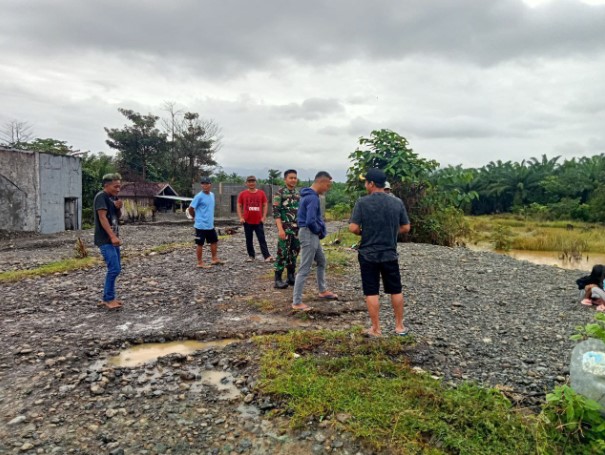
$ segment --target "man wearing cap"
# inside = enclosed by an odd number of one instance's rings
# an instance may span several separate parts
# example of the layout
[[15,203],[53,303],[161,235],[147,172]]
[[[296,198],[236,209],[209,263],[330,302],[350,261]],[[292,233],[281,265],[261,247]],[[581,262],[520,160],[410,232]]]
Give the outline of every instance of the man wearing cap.
[[201,182],[202,191],[196,194],[187,210],[194,220],[197,266],[199,268],[210,268],[210,265],[204,263],[202,258],[203,254],[203,245],[206,243],[210,244],[211,258],[211,265],[218,265],[223,263],[217,257],[218,236],[214,226],[215,197],[211,190],[211,181],[209,177],[202,177]]
[[385,293],[391,295],[391,302],[395,317],[395,334],[404,336],[408,333],[403,324],[404,303],[398,259],[397,246],[397,234],[410,232],[410,222],[403,202],[398,198],[388,196],[385,192],[386,175],[382,170],[373,168],[368,171],[365,176],[365,187],[368,195],[361,198],[355,204],[350,221],[349,231],[357,235],[361,235],[361,242],[358,252],[358,259],[360,266],[363,292],[365,296],[372,327],[365,332],[367,336],[376,337],[382,336],[379,321],[379,302],[380,276],[382,279]]
[[273,260],[267,246],[264,230],[264,223],[268,209],[268,201],[266,195],[263,191],[256,188],[257,181],[255,176],[251,175],[246,178],[246,185],[248,189],[241,192],[238,196],[237,207],[237,211],[240,221],[244,227],[246,245],[248,256],[247,262],[255,261],[255,251],[253,243],[253,235],[255,232],[265,262],[273,262]]
[[384,190],[385,193],[391,196],[396,197],[392,194],[391,190],[391,187],[389,182],[387,181],[385,181]]

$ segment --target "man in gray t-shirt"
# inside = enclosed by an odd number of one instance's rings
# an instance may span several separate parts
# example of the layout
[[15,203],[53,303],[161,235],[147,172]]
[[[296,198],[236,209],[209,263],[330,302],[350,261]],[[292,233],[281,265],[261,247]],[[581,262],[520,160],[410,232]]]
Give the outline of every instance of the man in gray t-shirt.
[[391,301],[395,316],[395,334],[400,335],[407,335],[407,330],[403,325],[403,310],[404,304],[398,260],[397,247],[397,234],[410,232],[410,222],[403,202],[398,198],[389,196],[384,190],[386,179],[385,173],[379,169],[370,169],[365,176],[365,187],[369,195],[358,200],[353,210],[349,227],[350,232],[361,236],[358,258],[360,265],[363,290],[372,324],[372,327],[365,332],[368,336],[376,337],[381,335],[379,320],[379,298],[380,276],[382,276],[384,292],[391,295]]

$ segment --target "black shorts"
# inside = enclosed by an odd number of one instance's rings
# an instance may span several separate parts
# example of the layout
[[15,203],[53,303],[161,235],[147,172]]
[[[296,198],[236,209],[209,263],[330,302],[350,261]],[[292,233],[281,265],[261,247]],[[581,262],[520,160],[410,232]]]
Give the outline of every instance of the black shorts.
[[400,274],[399,265],[397,260],[386,262],[369,262],[360,255],[358,257],[360,266],[363,292],[365,296],[370,296],[379,295],[380,287],[380,277],[382,277],[385,294],[398,294],[402,292],[401,278]]
[[218,241],[218,237],[217,233],[215,229],[204,230],[195,228],[195,243],[198,245],[202,245],[206,242],[210,244],[217,243]]

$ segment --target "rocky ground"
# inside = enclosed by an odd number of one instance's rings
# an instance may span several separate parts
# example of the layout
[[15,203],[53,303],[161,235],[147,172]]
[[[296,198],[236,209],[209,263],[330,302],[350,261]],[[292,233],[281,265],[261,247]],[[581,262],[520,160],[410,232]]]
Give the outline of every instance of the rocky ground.
[[[0,453],[115,454],[321,453],[364,454],[370,452],[327,419],[292,433],[284,418],[269,419],[266,413],[276,405],[256,391],[259,352],[249,338],[257,334],[312,328],[336,329],[368,324],[353,250],[345,273],[328,272],[329,287],[342,297],[334,303],[316,301],[311,280],[304,300],[317,309],[308,318],[290,313],[291,290],[273,290],[271,266],[260,261],[247,264],[242,232],[221,240],[218,254],[228,263],[208,270],[195,269],[194,248],[176,245],[161,252],[151,250],[161,244],[192,242],[189,224],[124,226],[122,233],[124,241],[124,270],[118,282],[119,297],[126,303],[121,311],[111,312],[97,308],[105,272],[104,267],[1,284],[0,369]],[[406,323],[418,341],[411,358],[413,364],[454,383],[467,380],[498,387],[521,406],[536,406],[555,385],[566,382],[574,327],[592,320],[593,310],[580,305],[574,280],[586,272],[536,265],[491,253],[416,244],[399,245],[406,306]],[[0,271],[21,269],[72,256],[76,235],[80,235],[95,256],[91,232],[0,239]],[[112,366],[107,359],[127,347],[143,343],[188,339],[207,341],[229,338],[238,341],[225,347],[210,347],[188,355],[176,354],[135,367]],[[386,300],[382,310],[383,334],[393,332],[392,312]],[[275,230],[267,229],[270,246],[275,245]]]

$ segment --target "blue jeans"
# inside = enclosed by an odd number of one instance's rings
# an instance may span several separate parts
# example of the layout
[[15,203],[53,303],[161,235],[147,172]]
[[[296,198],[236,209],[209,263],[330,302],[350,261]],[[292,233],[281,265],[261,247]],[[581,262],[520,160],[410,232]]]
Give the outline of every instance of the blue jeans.
[[107,265],[107,274],[106,276],[103,294],[103,302],[109,302],[115,300],[115,282],[121,271],[120,247],[110,244],[100,245],[99,249]]

